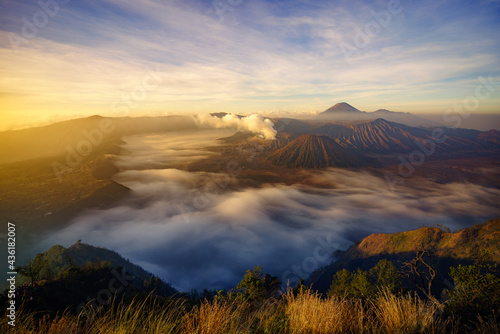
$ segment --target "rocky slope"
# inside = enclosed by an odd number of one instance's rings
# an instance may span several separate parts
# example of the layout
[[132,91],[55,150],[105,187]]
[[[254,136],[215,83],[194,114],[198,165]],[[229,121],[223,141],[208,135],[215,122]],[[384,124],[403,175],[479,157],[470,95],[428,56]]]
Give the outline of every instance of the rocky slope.
[[335,167],[356,167],[368,165],[368,158],[344,148],[328,137],[319,135],[302,135],[282,148],[275,151],[268,159],[268,160],[276,165],[298,168],[312,168]]

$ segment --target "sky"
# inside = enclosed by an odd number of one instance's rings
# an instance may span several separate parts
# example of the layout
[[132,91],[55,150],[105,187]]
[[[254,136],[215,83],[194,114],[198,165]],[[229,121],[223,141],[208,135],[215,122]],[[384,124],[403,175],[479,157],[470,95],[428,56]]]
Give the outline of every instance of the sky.
[[[79,1],[71,0],[1,0],[0,5],[0,130],[11,129],[89,115],[118,116],[199,113],[220,111],[249,114],[310,116],[344,100],[360,110],[371,111],[382,108],[419,114],[444,112],[455,105],[474,100],[473,113],[500,113],[500,0],[452,1],[442,0],[320,1],[298,0],[197,0],[152,1],[122,0]],[[476,91],[488,79],[490,86],[481,88],[479,98]]]

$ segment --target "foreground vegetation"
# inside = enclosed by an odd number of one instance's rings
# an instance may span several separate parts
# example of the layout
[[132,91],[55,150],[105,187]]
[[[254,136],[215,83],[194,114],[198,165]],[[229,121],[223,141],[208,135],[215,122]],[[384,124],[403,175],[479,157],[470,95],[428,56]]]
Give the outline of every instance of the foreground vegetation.
[[[181,334],[280,333],[286,334],[347,333],[499,333],[500,279],[492,265],[481,263],[451,269],[456,285],[454,290],[448,292],[448,300],[440,303],[437,299],[421,298],[413,291],[405,291],[393,284],[396,274],[389,261],[381,261],[370,273],[383,284],[370,287],[370,280],[364,281],[358,277],[370,277],[358,269],[357,273],[341,272],[338,277],[350,275],[351,279],[341,282],[334,280],[329,296],[325,297],[301,284],[296,288],[279,293],[280,282],[276,278],[264,273],[260,267],[249,270],[237,287],[230,291],[221,291],[202,299],[193,299],[187,295],[161,296],[152,292],[148,294],[143,290],[115,295],[112,301],[104,307],[93,300],[76,311],[70,307],[53,312],[44,312],[28,301],[17,311],[15,327],[9,326],[8,319],[4,317],[0,323],[0,333],[82,333],[177,333]],[[109,267],[89,268],[89,273],[103,275]],[[28,294],[30,301],[37,298],[37,294]],[[82,282],[83,271],[79,271],[78,282]],[[39,287],[39,291],[44,291],[49,283]],[[362,293],[361,285],[370,295]],[[44,295],[46,301],[51,296]]]
[[[343,333],[500,333],[500,272],[498,251],[482,248],[467,262],[449,267],[447,271],[439,270],[431,251],[421,250],[414,253],[412,259],[395,264],[387,259],[364,263],[364,269],[352,266],[337,270],[330,281],[328,293],[320,293],[301,281],[297,287],[284,289],[278,278],[264,273],[260,266],[248,271],[238,285],[228,290],[179,293],[154,276],[142,275],[117,254],[78,242],[66,250],[59,245],[37,256],[25,266],[17,268],[20,276],[25,276],[26,282],[15,289],[16,308],[15,327],[9,326],[9,298],[6,291],[0,295],[0,333],[175,333],[182,334],[225,333],[288,334]],[[446,280],[446,287],[437,290],[435,283]],[[90,260],[108,257],[108,261]]]
[[443,319],[438,305],[411,295],[396,295],[386,290],[381,290],[374,299],[368,300],[334,296],[324,298],[309,290],[303,289],[295,293],[291,290],[279,299],[265,301],[258,306],[251,301],[221,299],[205,300],[197,305],[189,305],[188,301],[180,299],[163,300],[150,296],[144,299],[135,299],[129,303],[116,303],[104,312],[95,311],[90,307],[77,316],[65,314],[52,318],[46,317],[36,320],[36,315],[19,313],[16,327],[9,327],[4,319],[0,328],[3,333],[154,333],[196,333],[200,334],[259,333],[460,333],[498,333],[499,327],[495,317],[484,319],[479,317],[475,323],[463,326],[454,318]]

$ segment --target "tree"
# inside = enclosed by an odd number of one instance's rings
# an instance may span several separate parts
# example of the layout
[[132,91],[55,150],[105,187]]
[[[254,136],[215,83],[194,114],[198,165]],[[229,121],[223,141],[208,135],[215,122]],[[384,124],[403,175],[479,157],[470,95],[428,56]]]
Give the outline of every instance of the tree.
[[364,271],[358,268],[352,277],[351,286],[350,291],[352,296],[356,298],[363,298],[370,297],[374,294],[375,290],[374,285],[370,282],[367,271]]
[[20,266],[16,267],[16,271],[22,275],[29,278],[32,284],[42,279],[41,276],[41,272],[43,268],[44,261],[40,260],[40,257],[37,255],[38,256],[34,259],[30,259],[26,265],[24,266]]
[[165,285],[160,278],[153,275],[152,274],[149,278],[145,278],[143,285],[145,291],[149,292],[153,292],[158,295],[166,295],[167,291],[166,290]]
[[305,281],[304,279],[300,279],[299,282],[296,287],[295,286],[292,290],[293,295],[296,296],[305,291],[310,290],[310,288],[306,286]]
[[336,272],[329,290],[329,295],[345,296],[352,298],[369,298],[375,295],[375,294],[379,288],[387,288],[393,291],[397,290],[400,286],[399,272],[390,261],[384,259],[379,261],[375,266],[368,271],[364,271],[359,268],[354,272],[351,272],[345,268]]
[[352,273],[348,270],[344,268],[344,269],[337,271],[333,279],[328,293],[330,296],[334,295],[343,296],[348,296],[350,293],[350,286],[352,279]]
[[261,266],[257,266],[252,270],[247,270],[247,271],[242,280],[237,286],[236,288],[242,292],[238,297],[254,301],[260,301],[265,300],[278,295],[281,283],[277,277],[269,274],[264,274]]
[[363,298],[370,297],[374,292],[374,287],[370,281],[368,276],[368,272],[364,271],[359,268],[353,274],[348,270],[344,268],[336,273],[329,290],[329,295],[345,296],[351,298]]
[[404,265],[407,269],[406,275],[410,277],[413,281],[416,287],[421,291],[422,291],[427,298],[438,304],[440,304],[438,300],[434,296],[432,290],[433,283],[437,275],[437,271],[434,266],[430,265],[430,259],[432,259],[432,255],[427,251],[418,251],[413,259],[404,263]]
[[401,287],[400,274],[396,268],[391,261],[385,259],[381,259],[371,270],[370,268],[369,274],[376,287],[380,289],[386,288],[393,292],[397,290]]
[[480,258],[473,265],[453,267],[450,268],[450,276],[454,281],[455,285],[454,290],[449,290],[446,292],[449,299],[446,305],[447,312],[454,314],[466,321],[472,321],[476,320],[478,315],[484,318],[495,314],[498,318],[500,311],[500,275],[498,271],[498,265],[486,262],[485,260]]

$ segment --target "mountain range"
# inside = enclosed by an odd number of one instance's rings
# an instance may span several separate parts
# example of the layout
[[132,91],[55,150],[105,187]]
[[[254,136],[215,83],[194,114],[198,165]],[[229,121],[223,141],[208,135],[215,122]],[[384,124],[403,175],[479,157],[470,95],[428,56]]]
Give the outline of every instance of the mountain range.
[[415,127],[428,127],[443,126],[440,123],[420,117],[414,115],[410,113],[398,112],[390,111],[386,109],[380,109],[370,112],[361,111],[345,102],[335,104],[335,105],[320,113],[316,116],[316,120],[327,121],[344,121],[365,120],[383,118],[386,120],[403,124]]
[[[195,120],[190,117],[175,116],[155,117],[128,117],[114,118],[94,116],[88,118],[66,121],[42,127],[11,131],[0,132],[0,219],[29,224],[30,228],[42,228],[62,226],[78,213],[89,208],[105,208],[128,194],[127,188],[113,181],[112,177],[118,170],[114,165],[114,157],[122,151],[123,136],[198,129]],[[198,170],[205,170],[212,165],[215,173],[226,164],[229,158],[248,164],[247,151],[255,156],[250,167],[254,172],[251,180],[273,182],[265,173],[275,168],[374,167],[384,167],[400,164],[399,156],[416,152],[425,156],[426,161],[460,158],[490,157],[498,160],[500,145],[500,131],[492,130],[483,132],[476,130],[440,127],[433,128],[413,127],[381,118],[366,120],[361,119],[349,121],[300,120],[288,118],[273,118],[274,127],[278,132],[275,140],[264,140],[249,132],[239,132],[220,141],[225,144],[218,148],[219,156],[213,155],[211,159],[219,159],[216,164],[205,161],[197,162]],[[359,116],[366,114],[345,103],[341,103],[329,109],[328,113],[344,112]],[[281,175],[293,178],[293,173],[282,173]],[[240,174],[250,177],[250,170]]]
[[500,149],[500,131],[495,130],[483,131],[470,129],[450,128],[442,126],[434,127],[415,127],[391,121],[386,118],[364,119],[360,116],[366,114],[345,103],[336,105],[324,112],[333,113],[348,113],[352,115],[352,121],[296,120],[287,118],[273,119],[276,128],[279,132],[277,139],[286,134],[288,138],[296,138],[302,135],[319,135],[328,137],[344,148],[360,154],[395,156],[402,154],[409,154],[416,150],[424,152],[428,159],[437,159],[463,156],[493,154]]

